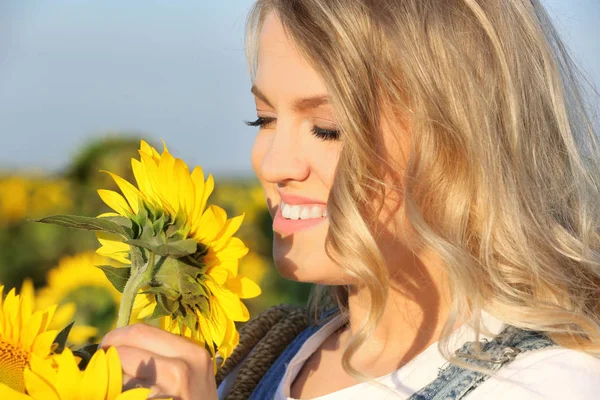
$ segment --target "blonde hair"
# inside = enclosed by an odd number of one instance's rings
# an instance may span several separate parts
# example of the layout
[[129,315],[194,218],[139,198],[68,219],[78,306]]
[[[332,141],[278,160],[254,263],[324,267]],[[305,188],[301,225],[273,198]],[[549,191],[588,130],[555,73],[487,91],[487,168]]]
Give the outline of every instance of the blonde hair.
[[[352,357],[369,336],[381,316],[389,289],[389,275],[371,224],[382,209],[373,210],[369,200],[385,194],[384,173],[395,172],[402,192],[404,212],[414,232],[411,239],[416,247],[425,246],[443,259],[453,303],[438,346],[449,359],[446,340],[456,322],[468,320],[484,309],[511,325],[544,332],[558,345],[600,356],[600,237],[599,148],[581,84],[581,77],[539,0],[291,0],[258,0],[247,17],[247,53],[252,77],[256,72],[258,35],[266,14],[275,11],[290,38],[327,84],[344,142],[329,200],[330,227],[327,245],[337,262],[369,289],[371,304],[368,319],[352,339],[343,356],[343,368],[354,377],[366,378],[350,365]],[[407,118],[414,139],[405,171],[393,171],[389,158],[380,154],[383,145],[381,133],[382,110],[389,110],[398,119]],[[316,311],[323,299],[336,302],[345,313],[349,286],[318,287],[309,303]]]

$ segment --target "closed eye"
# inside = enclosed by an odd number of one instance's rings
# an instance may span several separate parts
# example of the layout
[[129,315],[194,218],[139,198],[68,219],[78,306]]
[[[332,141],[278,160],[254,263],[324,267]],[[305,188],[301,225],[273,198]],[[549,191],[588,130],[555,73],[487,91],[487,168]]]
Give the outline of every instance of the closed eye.
[[[313,126],[311,130],[312,134],[318,138],[324,141],[335,140],[339,140],[340,132],[337,130],[331,130],[325,129],[315,126]],[[244,121],[246,125],[255,127],[266,128],[268,124],[276,121],[276,118],[270,117],[259,117],[254,121]]]

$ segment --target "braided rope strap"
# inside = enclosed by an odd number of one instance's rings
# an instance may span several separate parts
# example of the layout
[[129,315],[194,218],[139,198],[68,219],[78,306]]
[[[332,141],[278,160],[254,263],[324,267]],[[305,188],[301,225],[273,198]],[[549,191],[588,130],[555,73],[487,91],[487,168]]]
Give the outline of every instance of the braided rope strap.
[[228,400],[248,399],[266,372],[283,351],[309,324],[306,309],[300,306],[286,305],[281,304],[268,309],[246,323],[239,331],[240,341],[230,356],[223,363],[218,370],[216,376],[217,386],[221,383],[227,374],[233,370],[246,357],[226,398]]

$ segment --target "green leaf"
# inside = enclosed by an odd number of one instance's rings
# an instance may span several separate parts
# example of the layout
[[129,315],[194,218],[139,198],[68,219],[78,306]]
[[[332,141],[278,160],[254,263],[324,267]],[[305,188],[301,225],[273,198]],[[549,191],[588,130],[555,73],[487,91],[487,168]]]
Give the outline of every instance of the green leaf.
[[56,347],[53,352],[60,354],[64,349],[66,345],[70,331],[74,324],[74,321],[73,321],[58,333],[53,342],[56,346]]
[[130,276],[131,267],[115,267],[108,265],[98,265],[97,267],[101,269],[105,274],[108,279],[111,283],[118,291],[122,293],[127,282]]
[[117,234],[125,238],[129,237],[125,229],[120,225],[106,218],[99,218],[70,215],[54,215],[37,220],[36,222],[59,225],[72,228],[94,231],[108,232],[109,233]]

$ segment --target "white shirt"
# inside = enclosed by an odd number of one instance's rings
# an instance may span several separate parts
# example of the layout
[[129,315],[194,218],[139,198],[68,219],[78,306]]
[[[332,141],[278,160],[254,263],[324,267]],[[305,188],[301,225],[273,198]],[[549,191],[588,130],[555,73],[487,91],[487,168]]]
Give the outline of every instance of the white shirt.
[[[584,353],[559,347],[555,347],[520,353],[513,362],[504,366],[495,374],[481,384],[467,396],[468,400],[512,400],[567,399],[596,400],[600,399],[600,359]],[[395,393],[368,382],[357,384],[313,399],[318,400],[406,399],[437,378],[438,370],[448,363],[439,351],[435,342],[399,369],[387,375],[377,378],[376,381],[392,389]],[[275,400],[294,400],[290,395],[290,387],[306,360],[316,351],[326,338],[338,329],[343,322],[341,316],[337,316],[314,333],[303,345],[290,363],[275,395]],[[464,325],[450,336],[449,345],[452,352],[459,348],[467,341],[475,341],[475,332],[469,325]],[[505,327],[504,323],[487,313],[482,312],[482,323],[494,336]],[[219,398],[222,399],[229,390],[239,369],[239,365],[227,377],[219,387]],[[481,338],[493,338],[482,334]]]

